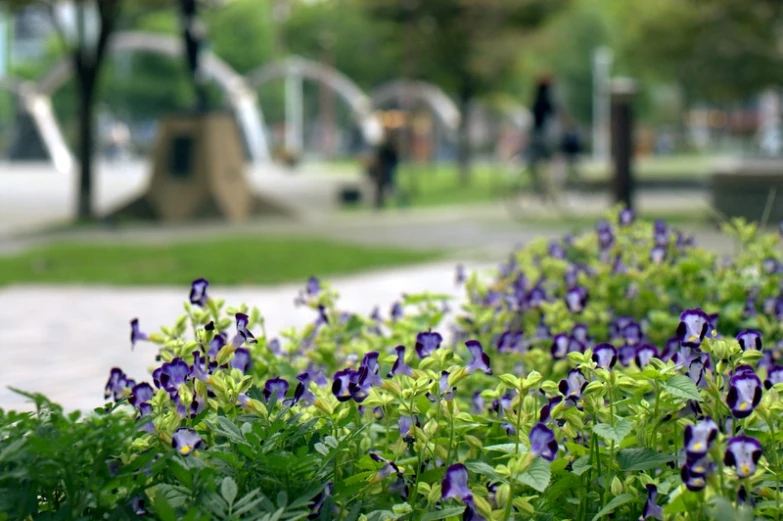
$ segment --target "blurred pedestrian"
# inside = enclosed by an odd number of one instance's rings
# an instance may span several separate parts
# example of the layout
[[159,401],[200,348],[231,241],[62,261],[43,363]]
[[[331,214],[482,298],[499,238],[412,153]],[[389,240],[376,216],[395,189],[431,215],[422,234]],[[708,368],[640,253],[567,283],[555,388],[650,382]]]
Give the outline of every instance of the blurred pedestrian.
[[567,118],[564,125],[564,129],[561,141],[561,151],[565,160],[567,168],[567,180],[574,181],[578,179],[578,163],[579,155],[582,150],[581,138],[577,127],[575,123],[571,118]]
[[533,119],[528,151],[528,165],[535,191],[543,195],[544,191],[538,169],[540,162],[552,159],[552,136],[554,128],[556,113],[556,109],[553,98],[551,78],[547,75],[543,75],[537,82],[534,99],[531,108]]
[[377,208],[382,208],[385,204],[387,196],[394,196],[396,192],[396,175],[399,162],[399,157],[396,145],[393,139],[387,136],[380,145],[377,151],[377,155],[372,168],[374,168],[374,178],[376,186],[376,194],[375,203]]

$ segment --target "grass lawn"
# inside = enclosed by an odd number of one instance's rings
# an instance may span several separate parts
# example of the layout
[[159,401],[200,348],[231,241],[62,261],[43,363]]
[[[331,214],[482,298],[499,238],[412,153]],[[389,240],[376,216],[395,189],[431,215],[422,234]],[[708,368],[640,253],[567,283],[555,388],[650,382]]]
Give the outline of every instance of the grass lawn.
[[216,284],[266,284],[306,280],[311,275],[322,277],[384,267],[391,267],[436,259],[441,255],[437,252],[411,251],[399,248],[362,246],[321,239],[278,237],[244,236],[194,242],[180,242],[169,245],[136,244],[132,245],[91,244],[57,244],[11,256],[0,257],[0,286],[13,283],[62,283],[132,285],[187,285],[196,278],[204,277]]

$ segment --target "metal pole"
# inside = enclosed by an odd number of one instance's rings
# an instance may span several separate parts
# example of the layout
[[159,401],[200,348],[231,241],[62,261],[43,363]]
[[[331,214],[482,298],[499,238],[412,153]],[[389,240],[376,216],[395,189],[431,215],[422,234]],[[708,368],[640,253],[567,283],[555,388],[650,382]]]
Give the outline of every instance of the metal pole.
[[593,157],[595,161],[606,164],[610,158],[610,149],[609,134],[610,114],[609,91],[608,87],[613,59],[612,50],[606,47],[600,47],[595,50],[593,58]]
[[285,116],[286,120],[285,135],[285,146],[288,151],[297,155],[301,152],[303,145],[303,92],[302,77],[295,72],[286,77],[285,84]]
[[628,208],[633,208],[634,190],[635,190],[633,174],[633,148],[634,144],[633,131],[634,122],[633,105],[637,90],[635,82],[627,78],[619,78],[612,81],[610,89],[611,97],[611,135],[612,153],[614,165],[614,202],[622,203]]

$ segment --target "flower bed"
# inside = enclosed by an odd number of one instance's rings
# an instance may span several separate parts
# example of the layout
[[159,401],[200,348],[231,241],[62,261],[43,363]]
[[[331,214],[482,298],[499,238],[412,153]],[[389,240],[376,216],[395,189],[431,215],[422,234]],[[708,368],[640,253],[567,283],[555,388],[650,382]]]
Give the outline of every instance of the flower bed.
[[37,395],[38,414],[0,413],[0,518],[25,519],[39,512],[67,512],[47,519],[94,519],[156,516],[160,519],[412,519],[636,519],[722,516],[726,519],[781,518],[780,464],[783,314],[779,239],[738,221],[726,227],[726,240],[737,241],[737,255],[723,260],[662,223],[635,223],[631,213],[623,210],[584,235],[534,243],[518,251],[491,277],[457,271],[457,282],[465,285],[466,299],[451,321],[446,297],[432,294],[406,295],[385,314],[378,311],[367,317],[341,311],[335,291],[313,278],[295,301],[314,310],[311,326],[270,339],[258,308],[232,307],[212,295],[205,280],[194,281],[184,315],[173,326],[148,335],[136,320],[131,322],[131,347],[159,346],[159,356],[149,382],[134,382],[118,368],[111,371],[104,395],[113,402],[81,421]]

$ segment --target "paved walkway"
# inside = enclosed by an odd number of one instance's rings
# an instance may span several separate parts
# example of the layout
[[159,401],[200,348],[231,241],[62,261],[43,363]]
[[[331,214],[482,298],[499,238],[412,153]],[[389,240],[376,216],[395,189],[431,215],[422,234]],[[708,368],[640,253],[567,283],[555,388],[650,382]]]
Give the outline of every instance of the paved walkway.
[[[132,353],[129,342],[129,319],[138,317],[144,331],[157,331],[160,325],[172,325],[180,313],[189,288],[34,287],[16,286],[0,290],[0,316],[3,362],[0,366],[0,408],[30,409],[26,399],[11,392],[7,386],[44,393],[70,409],[90,410],[102,403],[102,392],[111,367],[119,366],[136,379],[148,379],[148,369],[154,362],[155,348],[150,344],[140,343]],[[412,268],[391,270],[331,280],[332,285],[341,293],[340,309],[368,314],[378,304],[386,317],[391,305],[403,293],[413,293],[425,290],[453,295],[458,293],[454,283],[454,263],[438,263]],[[303,285],[283,285],[263,288],[211,287],[211,295],[225,299],[228,305],[245,303],[259,307],[265,317],[269,333],[275,335],[289,327],[302,327],[316,318],[312,310],[294,307],[293,300]],[[485,268],[484,264],[473,264],[468,267]]]

